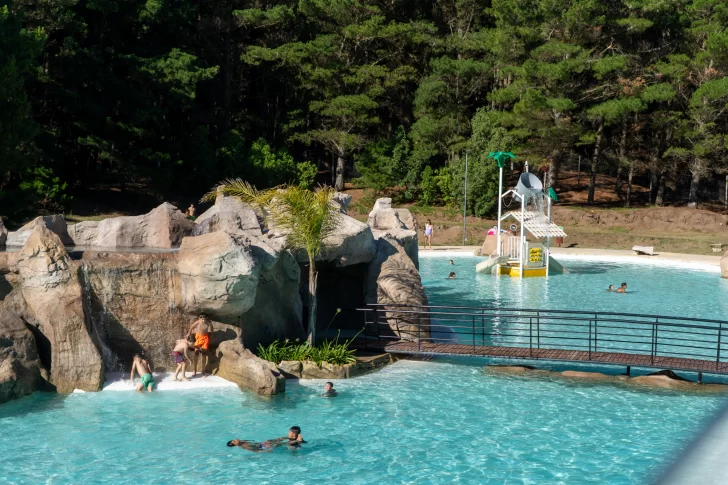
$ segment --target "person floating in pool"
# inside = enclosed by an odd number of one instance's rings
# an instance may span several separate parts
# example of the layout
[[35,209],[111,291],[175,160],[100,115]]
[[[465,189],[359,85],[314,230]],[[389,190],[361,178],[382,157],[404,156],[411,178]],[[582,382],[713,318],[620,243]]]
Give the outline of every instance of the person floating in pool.
[[142,392],[141,391],[146,388],[148,392],[152,392],[154,383],[154,379],[151,370],[152,368],[148,361],[141,358],[140,354],[135,354],[133,358],[132,369],[131,368],[130,380],[134,381],[135,370],[139,375],[141,379],[139,384],[135,390]]
[[307,442],[303,440],[300,427],[294,426],[290,428],[287,437],[277,438],[260,442],[256,442],[248,440],[242,440],[234,439],[227,442],[227,447],[240,447],[249,451],[256,452],[270,452],[280,446],[284,445],[293,450],[299,447],[302,444]]
[[334,388],[334,384],[331,382],[326,382],[324,386],[324,393],[321,395],[324,397],[336,397],[338,394],[336,390]]
[[447,279],[456,279],[456,273],[454,272],[450,272],[449,277],[448,275]]
[[626,293],[627,291],[627,283],[625,282],[623,282],[620,287],[615,291],[618,293]]
[[608,289],[606,290],[609,292],[613,292],[615,291],[614,286],[615,285],[609,285]]
[[181,381],[190,381],[186,377],[186,366],[189,361],[190,365],[192,362],[187,353],[188,349],[192,349],[192,344],[185,338],[176,340],[172,354],[174,362],[178,365],[174,375],[174,380],[179,382],[178,376],[181,370],[182,376]]
[[197,362],[199,357],[201,361],[201,373],[203,378],[206,377],[206,369],[211,338],[211,334],[214,330],[211,322],[205,314],[200,314],[199,318],[191,326],[187,334],[187,339],[194,331],[194,351],[195,351],[193,363],[193,378],[197,373]]
[[454,265],[454,261],[451,259],[450,261],[449,259],[449,264],[452,265]]

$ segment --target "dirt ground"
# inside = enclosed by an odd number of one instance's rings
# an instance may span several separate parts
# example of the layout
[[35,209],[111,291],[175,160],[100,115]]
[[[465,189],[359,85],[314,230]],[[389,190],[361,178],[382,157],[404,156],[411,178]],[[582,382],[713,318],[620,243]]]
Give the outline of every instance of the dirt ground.
[[[631,249],[633,245],[654,246],[655,251],[697,254],[714,254],[710,244],[725,244],[728,248],[728,214],[684,207],[640,207],[628,209],[623,208],[624,203],[614,191],[614,177],[600,176],[597,182],[596,198],[600,203],[591,207],[585,205],[588,180],[583,173],[578,186],[575,174],[565,174],[559,189],[559,202],[553,207],[552,220],[563,227],[568,236],[562,245],[566,247],[619,249]],[[429,217],[433,222],[434,229],[433,245],[463,245],[463,215],[453,210],[426,208],[410,205],[410,209],[417,215],[421,228]],[[496,224],[496,220],[472,217],[467,217],[467,245],[477,245],[482,243],[489,228]],[[352,215],[364,221],[375,198],[360,189],[347,189],[352,198]],[[637,199],[647,199],[648,188],[633,186]]]

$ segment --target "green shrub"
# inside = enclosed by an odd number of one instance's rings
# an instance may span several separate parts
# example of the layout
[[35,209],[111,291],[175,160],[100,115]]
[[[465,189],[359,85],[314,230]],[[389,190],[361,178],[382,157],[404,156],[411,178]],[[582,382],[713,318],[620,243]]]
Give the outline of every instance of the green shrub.
[[295,341],[285,340],[278,340],[273,342],[266,347],[259,344],[257,350],[258,357],[278,364],[283,361],[312,361],[319,366],[324,362],[335,365],[342,365],[352,363],[356,360],[354,356],[355,350],[349,348],[350,342],[348,340],[343,343],[338,343],[338,337],[334,340],[327,340],[314,347],[310,346],[307,342],[300,342],[297,338]]

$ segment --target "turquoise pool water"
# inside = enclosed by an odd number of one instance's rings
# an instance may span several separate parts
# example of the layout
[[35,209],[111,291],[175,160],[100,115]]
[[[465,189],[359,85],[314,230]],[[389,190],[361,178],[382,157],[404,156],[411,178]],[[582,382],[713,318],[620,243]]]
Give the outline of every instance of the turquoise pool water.
[[[641,484],[650,480],[724,401],[718,397],[642,391],[601,385],[577,385],[558,380],[484,375],[481,360],[419,362],[401,361],[380,372],[337,383],[341,395],[333,399],[318,397],[323,381],[290,382],[286,395],[266,400],[233,388],[149,393],[109,391],[61,396],[39,394],[0,406],[0,483],[27,484],[169,484],[174,483],[235,484],[485,484]],[[257,454],[224,446],[230,438],[265,439],[284,435],[290,425],[300,425],[308,444],[295,455],[285,450]]]
[[[266,399],[232,388],[184,390],[140,394],[132,391],[109,391],[61,396],[40,393],[0,406],[0,484],[187,484],[446,484],[646,484],[725,402],[725,397],[652,391],[606,385],[578,384],[555,379],[485,375],[482,369],[486,360],[441,360],[423,362],[403,360],[377,373],[336,383],[341,395],[333,399],[318,397],[323,381],[289,381],[286,395]],[[600,310],[722,317],[728,286],[714,273],[596,263],[566,263],[572,273],[545,280],[512,281],[474,274],[475,258],[457,258],[453,269],[445,259],[421,259],[423,281],[432,303],[575,309],[598,306]],[[262,440],[284,435],[291,425],[300,425],[309,444],[294,454],[285,450],[257,454],[224,446],[232,438]],[[634,293],[623,295],[607,294],[602,288],[626,280]],[[459,273],[456,281],[443,279],[451,269]]]
[[[426,255],[420,259],[420,272],[430,304],[564,310],[581,310],[646,314],[728,320],[728,279],[720,279],[720,273],[702,270],[692,270],[667,266],[570,260],[561,260],[569,272],[561,275],[553,275],[548,278],[529,278],[522,280],[475,273],[475,265],[485,259],[473,257],[430,257]],[[605,291],[611,283],[617,287],[623,282],[628,282],[628,294],[618,294]],[[453,280],[445,279],[450,271],[455,271],[458,277]],[[453,259],[454,265],[449,264],[448,259]]]

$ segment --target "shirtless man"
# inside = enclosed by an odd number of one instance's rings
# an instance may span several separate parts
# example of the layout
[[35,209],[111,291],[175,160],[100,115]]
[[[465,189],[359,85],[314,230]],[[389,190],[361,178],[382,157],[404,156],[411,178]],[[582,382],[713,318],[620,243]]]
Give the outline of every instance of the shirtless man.
[[176,340],[174,349],[172,353],[174,362],[178,365],[174,377],[174,381],[179,381],[178,374],[182,371],[182,381],[190,381],[186,377],[186,366],[188,362],[192,363],[191,359],[188,357],[187,350],[192,348],[191,344],[186,338]]
[[201,359],[201,371],[202,377],[206,377],[205,371],[207,364],[211,333],[214,331],[212,324],[205,314],[200,314],[199,318],[191,326],[186,337],[187,339],[194,332],[195,339],[194,344],[193,378],[197,373],[197,367],[198,355]]
[[627,283],[625,283],[623,282],[620,287],[615,291],[618,293],[626,293],[627,291]]
[[134,354],[130,378],[133,382],[135,371],[139,374],[141,379],[139,384],[136,389],[136,390],[141,392],[145,387],[150,392],[152,392],[154,383],[154,379],[152,375],[151,366],[148,361],[141,358],[139,354]]
[[196,219],[195,214],[195,208],[193,204],[191,203],[185,214],[186,217],[191,220],[195,220]]

